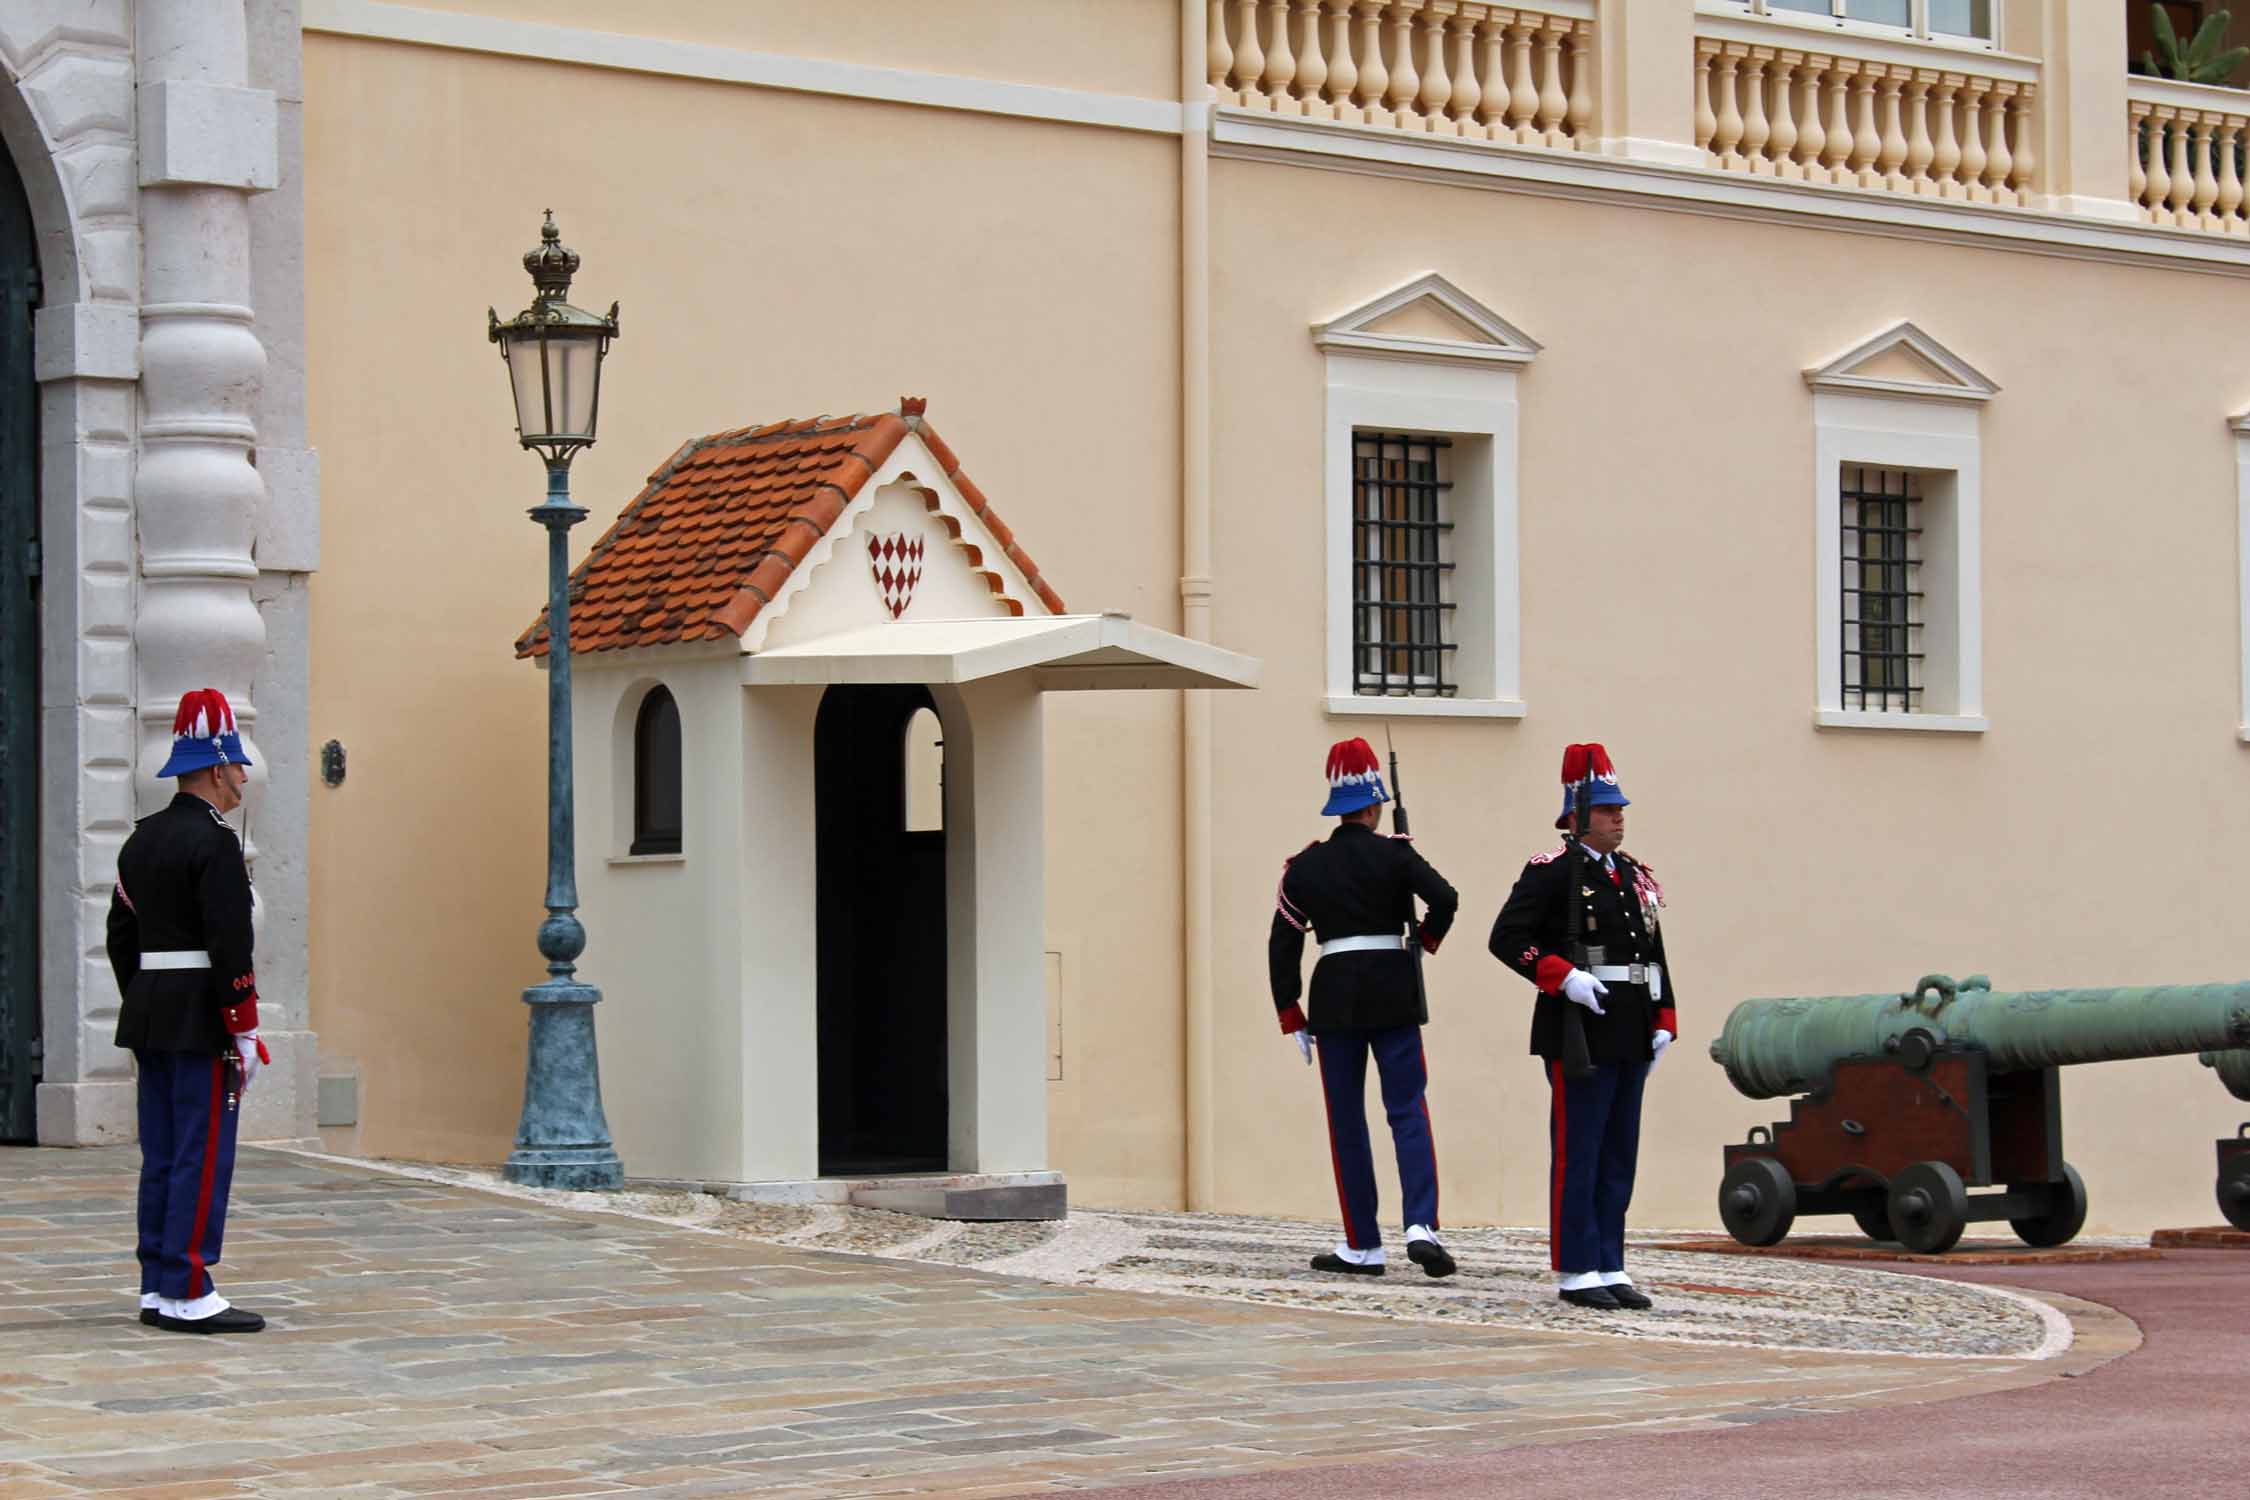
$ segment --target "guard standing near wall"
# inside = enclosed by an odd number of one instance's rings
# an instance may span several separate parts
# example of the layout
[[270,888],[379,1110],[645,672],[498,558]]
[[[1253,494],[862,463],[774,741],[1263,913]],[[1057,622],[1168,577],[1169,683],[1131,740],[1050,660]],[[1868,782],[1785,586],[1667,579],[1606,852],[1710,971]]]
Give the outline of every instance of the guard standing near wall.
[[[1623,1269],[1624,1225],[1634,1183],[1643,1090],[1648,1073],[1678,1033],[1658,911],[1664,898],[1652,872],[1621,850],[1628,800],[1601,744],[1568,746],[1563,765],[1564,804],[1557,829],[1576,825],[1578,788],[1586,788],[1582,837],[1531,857],[1494,924],[1489,950],[1537,987],[1529,1051],[1542,1059],[1551,1089],[1551,1247],[1562,1301],[1607,1310],[1651,1307]],[[1573,1077],[1565,1060],[1566,1029],[1582,1024],[1589,1070]],[[1574,883],[1580,929],[1573,932]]]
[[[1313,842],[1284,866],[1268,943],[1271,989],[1281,1028],[1310,1064],[1317,1053],[1345,1235],[1334,1251],[1312,1257],[1314,1270],[1367,1276],[1385,1273],[1376,1188],[1364,1102],[1367,1059],[1374,1056],[1402,1185],[1407,1254],[1432,1278],[1454,1274],[1456,1263],[1437,1238],[1439,1189],[1434,1144],[1425,1098],[1428,1072],[1419,1029],[1425,1018],[1410,942],[1417,895],[1428,910],[1418,929],[1423,949],[1433,954],[1455,918],[1457,893],[1404,838],[1378,833],[1381,805],[1389,800],[1372,747],[1357,737],[1332,746],[1326,767],[1331,790],[1321,815],[1340,818],[1329,840]],[[1315,933],[1321,953],[1312,976],[1308,1015],[1300,1005],[1302,948],[1307,931]]]
[[256,1332],[264,1327],[263,1317],[232,1306],[216,1290],[208,1268],[219,1261],[235,1154],[240,1097],[269,1055],[259,1038],[253,954],[255,900],[241,842],[222,815],[240,805],[249,767],[229,704],[219,690],[206,688],[185,694],[176,715],[173,750],[159,777],[180,779],[170,805],[140,821],[121,850],[107,930],[107,948],[123,999],[115,1041],[136,1057],[142,1166],[138,1204],[141,1322],[173,1331],[203,1333]]

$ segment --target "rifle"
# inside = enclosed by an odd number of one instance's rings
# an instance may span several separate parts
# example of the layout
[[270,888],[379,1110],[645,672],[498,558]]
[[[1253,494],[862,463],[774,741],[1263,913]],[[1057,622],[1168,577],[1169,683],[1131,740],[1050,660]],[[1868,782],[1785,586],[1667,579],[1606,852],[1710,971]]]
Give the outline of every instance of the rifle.
[[[1420,921],[1415,912],[1413,896],[1408,894],[1407,932],[1408,950],[1412,964],[1419,1024],[1426,1025],[1430,1019],[1423,963],[1423,947]],[[1392,829],[1395,836],[1409,836],[1408,817],[1403,804],[1403,792],[1395,746],[1387,722],[1385,728],[1392,798]]]
[[[1590,797],[1594,782],[1593,758],[1589,752],[1573,794],[1573,823],[1568,872],[1568,931],[1570,935],[1570,955],[1573,965],[1591,974],[1594,967],[1585,937],[1585,882],[1589,858],[1583,842],[1588,829]],[[1563,1003],[1563,1046],[1562,1071],[1566,1079],[1581,1080],[1592,1077],[1596,1070],[1590,1056],[1581,1008],[1566,998]]]

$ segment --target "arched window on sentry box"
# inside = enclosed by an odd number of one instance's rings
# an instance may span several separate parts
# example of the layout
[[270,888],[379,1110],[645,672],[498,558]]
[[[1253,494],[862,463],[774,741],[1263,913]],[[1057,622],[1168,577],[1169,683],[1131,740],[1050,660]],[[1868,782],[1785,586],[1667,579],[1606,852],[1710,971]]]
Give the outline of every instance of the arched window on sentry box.
[[637,713],[633,742],[633,839],[628,852],[633,855],[676,854],[682,851],[682,762],[681,723],[677,703],[668,689],[660,685],[647,692]]

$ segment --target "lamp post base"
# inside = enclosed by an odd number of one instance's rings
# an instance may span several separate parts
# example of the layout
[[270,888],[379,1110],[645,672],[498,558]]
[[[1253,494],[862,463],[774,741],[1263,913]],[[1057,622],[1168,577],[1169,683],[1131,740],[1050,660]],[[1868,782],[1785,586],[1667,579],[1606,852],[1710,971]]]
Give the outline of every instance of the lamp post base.
[[623,1186],[623,1166],[612,1144],[601,1102],[592,1008],[601,997],[594,986],[559,980],[527,988],[522,997],[531,1009],[524,1105],[514,1148],[503,1168],[505,1180],[520,1185],[576,1190],[612,1190]]

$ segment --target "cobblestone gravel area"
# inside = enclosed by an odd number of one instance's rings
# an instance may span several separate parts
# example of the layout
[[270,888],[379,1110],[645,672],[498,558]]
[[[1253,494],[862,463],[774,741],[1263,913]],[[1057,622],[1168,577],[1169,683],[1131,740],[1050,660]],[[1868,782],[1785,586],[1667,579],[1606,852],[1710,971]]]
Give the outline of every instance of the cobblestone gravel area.
[[[701,1194],[600,1199],[610,1213],[276,1152],[244,1151],[219,1279],[223,1291],[272,1319],[263,1335],[215,1339],[163,1333],[137,1324],[131,1249],[136,1152],[129,1150],[0,1150],[0,1493],[12,1500],[94,1495],[136,1500],[319,1496],[388,1500],[437,1495],[506,1500],[586,1495],[807,1497],[1023,1494],[1191,1475],[1267,1472],[1368,1458],[1464,1456],[1606,1433],[1705,1429],[2012,1389],[2091,1369],[2133,1345],[2131,1324],[2089,1304],[2065,1304],[2079,1337],[2055,1359],[1927,1358],[1704,1346],[1598,1332],[1347,1314],[1305,1302],[1190,1298],[757,1241],[725,1222],[736,1208]],[[983,1264],[1064,1272],[1082,1255],[1207,1265],[1207,1230],[1175,1215],[1160,1230],[1088,1214],[1066,1232]],[[999,1226],[936,1225],[890,1245],[969,1252],[1007,1243]],[[734,1215],[779,1236],[837,1233],[851,1216],[812,1206],[799,1215]],[[1264,1242],[1236,1227],[1230,1246]]]

